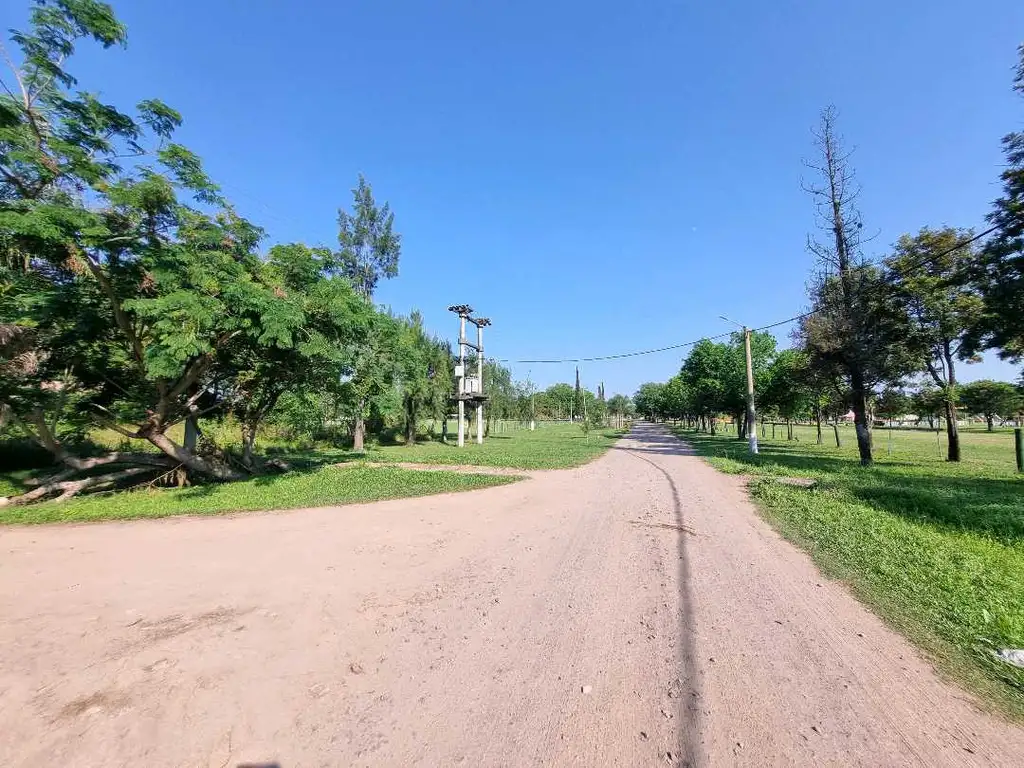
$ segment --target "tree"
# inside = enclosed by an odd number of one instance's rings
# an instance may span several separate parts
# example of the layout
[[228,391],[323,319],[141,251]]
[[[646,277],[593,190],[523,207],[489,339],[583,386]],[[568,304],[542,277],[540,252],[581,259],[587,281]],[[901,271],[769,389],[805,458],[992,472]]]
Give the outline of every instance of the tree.
[[616,394],[609,398],[607,402],[608,412],[618,419],[631,415],[634,411],[633,402],[629,397],[621,394]]
[[729,345],[709,341],[705,339],[697,343],[691,350],[682,366],[680,375],[688,390],[693,416],[699,418],[712,435],[716,433],[716,417],[728,406],[727,397],[730,378],[735,379],[735,354]]
[[291,329],[289,343],[265,345],[245,336],[238,336],[220,353],[220,369],[228,374],[228,395],[232,411],[237,415],[242,427],[243,465],[254,467],[254,445],[258,428],[285,393],[338,392],[343,377],[352,374],[353,349],[363,341],[371,308],[356,295],[345,278],[326,274],[331,252],[296,244],[272,247],[262,270],[263,280],[272,288],[277,299],[290,305]]
[[[379,281],[397,276],[401,250],[401,236],[393,230],[394,216],[388,204],[378,208],[367,181],[360,175],[357,186],[353,191],[353,213],[340,209],[338,216],[338,252],[333,255],[332,268],[349,280],[355,290],[369,302]],[[366,420],[372,405],[369,398],[380,394],[382,383],[395,361],[389,354],[396,339],[397,328],[389,327],[385,320],[371,326],[365,342],[356,352],[357,363],[350,392],[356,399],[351,403],[353,443],[354,450],[362,451],[365,443]]]
[[[1002,357],[1014,360],[1024,359],[1024,130],[1007,134],[1002,141],[1008,167],[1002,172],[1003,194],[996,202],[987,220],[999,229],[986,244],[976,280],[984,299],[985,311],[975,341],[980,348],[999,348]],[[1024,97],[1024,43],[1018,49],[1019,59],[1013,88]]]
[[[289,344],[291,308],[260,280],[260,261],[254,250],[263,233],[234,212],[205,173],[197,156],[170,140],[182,117],[156,99],[138,103],[134,117],[102,102],[89,92],[72,90],[76,82],[64,67],[80,39],[92,38],[105,47],[124,43],[125,31],[108,6],[90,0],[56,3],[37,1],[27,31],[11,34],[24,59],[11,73],[14,83],[0,99],[0,224],[5,252],[1,289],[7,296],[0,322],[31,328],[39,363],[15,391],[5,390],[5,407],[23,430],[69,469],[38,494],[60,491],[64,497],[87,487],[94,488],[170,464],[222,480],[239,476],[236,471],[168,438],[168,429],[195,415],[195,405],[219,385],[215,364],[220,351],[240,336],[264,345]],[[60,423],[84,415],[128,437],[146,440],[167,455],[162,463],[149,456],[114,454],[87,461],[75,456],[58,437]],[[135,462],[146,467],[130,467],[97,480],[70,480],[69,472]]]
[[371,299],[379,280],[397,277],[401,246],[401,236],[393,231],[394,215],[387,202],[382,208],[377,206],[370,186],[360,173],[357,186],[353,191],[353,214],[339,208],[338,217],[338,233],[339,250],[336,255],[338,270],[351,281],[354,288],[367,299]]
[[977,291],[965,277],[977,262],[977,255],[971,245],[959,245],[971,239],[973,232],[946,227],[938,230],[922,229],[916,236],[904,235],[897,242],[894,254],[886,260],[889,282],[909,317],[909,334],[904,340],[910,352],[943,393],[943,408],[948,438],[947,461],[960,462],[961,456],[956,407],[957,397],[956,361],[972,362],[976,359],[971,353],[969,340],[975,334],[984,312],[984,303]]
[[1018,412],[1022,405],[1020,392],[1015,386],[1009,383],[990,380],[979,380],[962,386],[960,392],[961,401],[969,413],[984,415],[988,431],[994,431],[994,418],[998,415],[1005,418]]
[[633,401],[636,411],[648,419],[653,421],[661,412],[661,398],[664,385],[656,382],[648,382],[641,385],[633,397]]
[[397,370],[400,345],[399,339],[400,327],[397,321],[386,313],[374,312],[367,315],[365,332],[360,343],[353,350],[352,362],[353,372],[349,381],[344,383],[342,390],[343,397],[349,406],[352,419],[353,451],[363,451],[365,447],[366,420],[375,407],[379,410],[382,403],[393,391],[398,374]]
[[906,415],[913,406],[912,399],[902,389],[895,387],[886,387],[875,399],[874,409],[876,413],[891,422],[895,418]]
[[805,187],[815,200],[820,228],[829,235],[825,243],[808,237],[808,247],[818,260],[819,272],[813,282],[811,296],[814,313],[803,320],[800,334],[812,366],[823,371],[838,371],[847,380],[853,410],[861,465],[872,464],[872,450],[867,400],[873,387],[881,382],[898,380],[910,366],[908,356],[900,346],[900,313],[889,297],[878,270],[868,265],[860,254],[862,223],[856,203],[860,191],[850,164],[850,153],[845,151],[837,131],[837,111],[831,106],[822,113],[819,127],[814,134],[820,159],[807,165],[820,175],[820,182]]
[[944,414],[947,395],[946,391],[926,383],[919,387],[911,394],[910,403],[918,418],[918,423],[923,418],[927,419],[930,429],[934,429],[936,420]]
[[[806,372],[808,363],[806,354],[796,349],[786,349],[779,353],[766,372],[765,381],[760,391],[761,408],[773,410],[788,422],[807,414],[812,408],[812,393],[807,384]],[[791,424],[788,435],[792,440],[792,429]]]

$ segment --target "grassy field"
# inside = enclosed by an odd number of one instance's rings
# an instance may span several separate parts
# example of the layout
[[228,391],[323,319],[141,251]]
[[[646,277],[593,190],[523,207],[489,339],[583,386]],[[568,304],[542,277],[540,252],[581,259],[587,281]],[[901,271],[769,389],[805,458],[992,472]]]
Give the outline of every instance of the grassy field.
[[[536,431],[522,430],[491,434],[481,446],[469,441],[463,449],[434,440],[413,445],[371,446],[366,453],[327,448],[304,451],[280,451],[295,470],[281,475],[270,475],[236,483],[201,485],[184,489],[158,489],[83,496],[62,504],[51,502],[33,505],[0,507],[0,524],[144,518],[186,514],[211,514],[238,511],[277,509],[370,501],[472,489],[510,482],[516,478],[458,474],[442,471],[418,472],[398,468],[359,466],[359,462],[412,462],[428,464],[534,469],[566,468],[581,465],[604,453],[619,435],[613,430],[592,430],[586,436],[577,424],[543,424]],[[24,490],[22,482],[33,475],[30,471],[0,473],[0,496],[14,495]]]
[[[678,432],[719,470],[755,476],[750,488],[769,521],[785,536],[808,550],[825,572],[848,583],[856,594],[886,620],[926,650],[946,672],[1008,714],[1024,721],[1024,671],[994,659],[992,649],[1024,647],[1024,476],[1016,475],[1012,432],[968,432],[962,435],[964,462],[955,466],[939,457],[946,444],[933,433],[893,430],[891,455],[887,430],[875,430],[876,466],[865,470],[858,465],[852,428],[840,428],[844,446],[837,450],[828,430],[822,447],[816,445],[813,427],[797,427],[798,441],[787,442],[780,428],[775,439],[762,440],[760,456],[750,456],[734,435],[709,436],[686,431]],[[818,482],[810,489],[775,483],[773,476],[811,477]]]
[[469,490],[513,482],[517,478],[436,471],[416,471],[393,467],[325,466],[308,471],[266,476],[236,483],[203,485],[180,489],[139,490],[75,498],[61,505],[52,502],[33,505],[0,507],[0,524],[25,524],[122,519],[153,518],[187,514],[202,515],[233,512],[347,504]]
[[558,469],[579,466],[601,456],[615,441],[620,433],[609,429],[591,429],[588,435],[584,435],[579,425],[561,423],[541,424],[535,431],[524,430],[502,433],[491,432],[482,445],[478,445],[467,436],[467,444],[461,450],[452,441],[446,444],[439,441],[425,442],[410,446],[402,445],[373,448],[366,455],[367,460],[384,461],[408,461],[435,464],[455,464],[526,469]]

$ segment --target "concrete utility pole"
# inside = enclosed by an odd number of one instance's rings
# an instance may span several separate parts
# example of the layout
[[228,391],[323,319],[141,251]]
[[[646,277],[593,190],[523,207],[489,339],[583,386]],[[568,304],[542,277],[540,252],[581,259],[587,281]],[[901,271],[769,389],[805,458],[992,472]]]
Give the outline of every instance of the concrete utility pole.
[[[483,341],[482,335],[483,331],[483,324],[480,322],[476,322],[477,332],[477,348],[478,378],[480,393],[483,393],[484,370]],[[483,444],[483,400],[477,401],[476,418],[477,429],[476,440],[477,444]]]
[[[461,395],[461,386],[465,373],[465,348],[461,341],[465,338],[466,317],[460,314],[460,330],[459,334],[460,342],[459,346],[460,354],[459,364],[456,374],[456,381]],[[463,448],[465,441],[465,401],[460,397],[458,401],[458,428],[457,445]]]
[[753,454],[759,453],[756,425],[755,399],[751,349],[751,332],[745,325],[741,325],[721,314],[720,318],[735,325],[742,329],[744,338],[746,371],[747,393],[747,429],[749,452]]
[[[458,447],[465,446],[465,403],[469,401],[476,404],[477,429],[476,442],[481,445],[483,441],[483,404],[489,398],[483,393],[484,359],[482,328],[492,323],[488,318],[472,318],[473,307],[464,304],[448,306],[449,311],[456,313],[460,319],[459,342],[459,363],[455,370],[456,386],[455,399],[457,400],[459,425],[458,434]],[[466,356],[466,347],[473,348],[477,354],[477,378],[467,377],[465,368]],[[466,321],[474,324],[477,328],[477,343],[473,344],[466,337]]]

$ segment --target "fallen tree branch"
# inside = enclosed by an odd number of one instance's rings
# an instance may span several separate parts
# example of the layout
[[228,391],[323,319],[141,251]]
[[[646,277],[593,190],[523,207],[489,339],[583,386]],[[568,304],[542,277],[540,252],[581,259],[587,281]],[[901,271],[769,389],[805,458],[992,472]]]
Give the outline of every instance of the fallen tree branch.
[[67,480],[56,482],[51,482],[18,496],[0,498],[0,506],[25,504],[40,500],[52,494],[61,492],[56,501],[62,502],[68,500],[82,491],[91,488],[97,490],[112,486],[119,481],[142,474],[155,472],[154,467],[131,467],[107,474],[88,477],[77,480]]
[[174,467],[174,461],[163,454],[134,452],[114,452],[98,457],[81,458],[68,455],[64,460],[68,467],[54,475],[44,478],[26,480],[24,484],[31,487],[67,480],[80,472],[112,464],[122,464],[151,466],[155,468]]

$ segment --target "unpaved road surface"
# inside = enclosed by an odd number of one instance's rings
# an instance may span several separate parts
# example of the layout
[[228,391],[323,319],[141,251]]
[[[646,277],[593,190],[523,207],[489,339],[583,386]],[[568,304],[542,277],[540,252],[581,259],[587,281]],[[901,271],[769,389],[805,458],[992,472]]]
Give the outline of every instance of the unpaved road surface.
[[0,530],[0,766],[237,766],[245,763],[308,766],[923,765],[1021,765],[1024,731],[980,712],[967,695],[941,682],[920,656],[760,521],[736,479],[718,474],[654,427],[642,427],[599,460],[578,470],[543,473],[515,485],[450,496],[264,515]]

